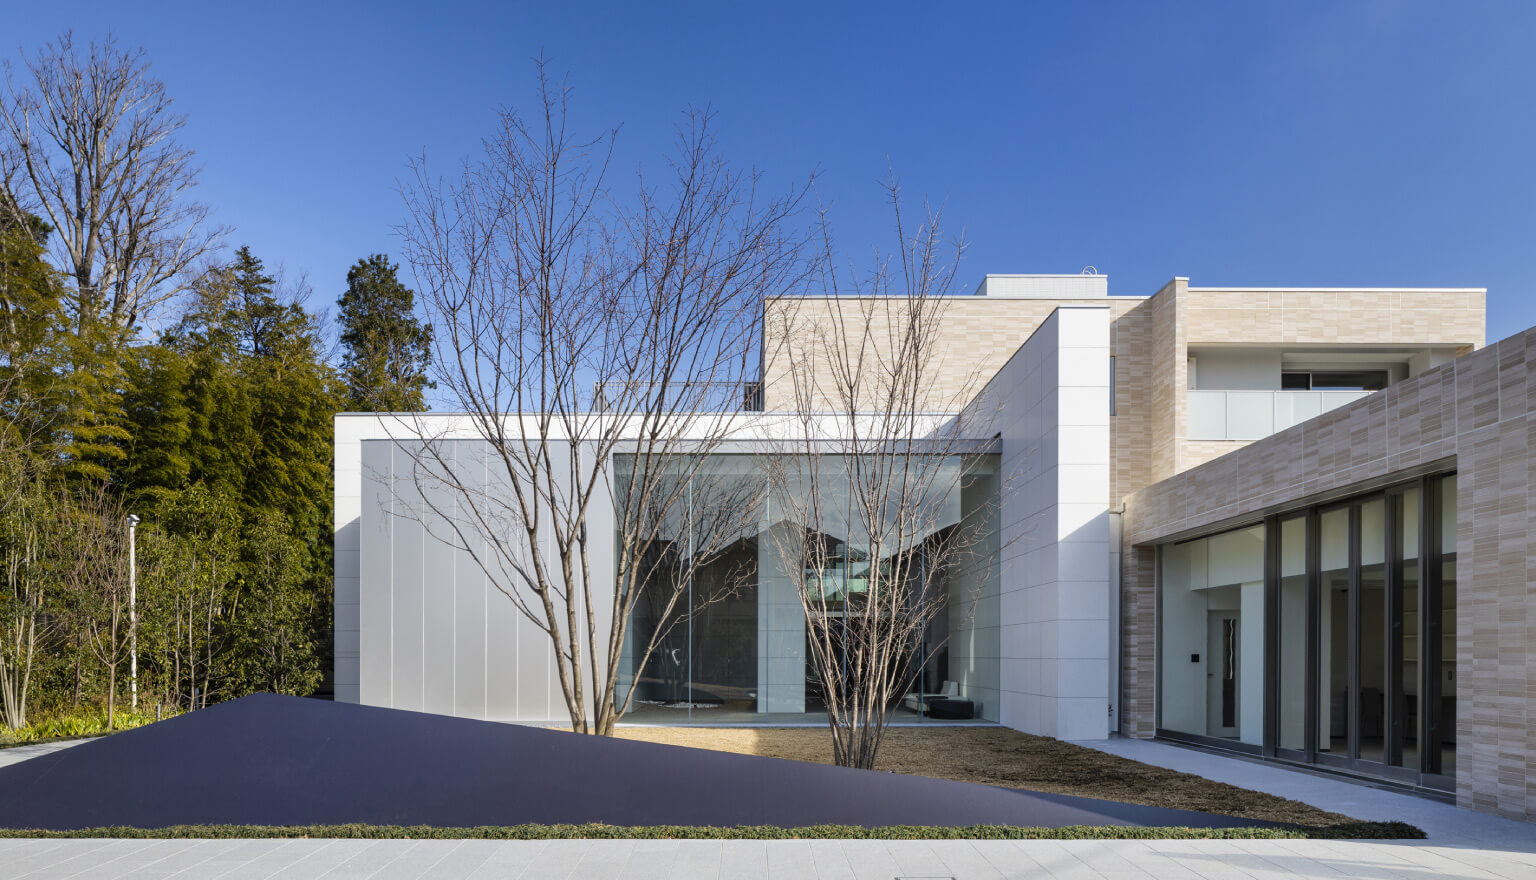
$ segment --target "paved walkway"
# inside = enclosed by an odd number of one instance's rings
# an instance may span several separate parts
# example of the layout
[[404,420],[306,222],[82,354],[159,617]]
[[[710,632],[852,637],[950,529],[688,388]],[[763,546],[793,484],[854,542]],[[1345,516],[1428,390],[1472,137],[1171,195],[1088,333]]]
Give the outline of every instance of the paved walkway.
[[0,767],[7,766],[24,760],[58,751],[90,741],[90,737],[80,739],[62,740],[45,743],[14,746],[0,749]]
[[1513,880],[1536,877],[1536,855],[1421,845],[1312,841],[769,841],[377,841],[271,840],[256,841],[0,840],[0,876],[7,878],[219,878],[237,880],[264,878],[520,878],[657,878],[661,880],[743,879],[893,880],[897,878],[1082,878],[1086,880],[1219,880],[1238,878],[1314,877],[1407,880],[1434,878]]
[[1426,831],[1432,844],[1465,847],[1481,847],[1536,852],[1536,825],[1463,809],[1441,801],[1313,773],[1148,740],[1116,739],[1080,743],[1094,748],[1142,762],[1296,800],[1363,820],[1405,821]]

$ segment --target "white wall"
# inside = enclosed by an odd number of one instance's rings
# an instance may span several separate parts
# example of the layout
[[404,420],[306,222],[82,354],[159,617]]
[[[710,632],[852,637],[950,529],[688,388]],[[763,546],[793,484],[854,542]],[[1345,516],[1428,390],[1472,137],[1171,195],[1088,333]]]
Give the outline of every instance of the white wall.
[[976,295],[1009,298],[1052,299],[1100,298],[1108,297],[1108,276],[1076,274],[1068,275],[1025,275],[989,274],[983,278],[976,291]]
[[359,703],[359,520],[361,512],[361,438],[366,432],[365,419],[339,417],[334,420],[334,576],[333,580],[334,664],[334,699],[339,702]]
[[[786,571],[782,557],[775,548],[787,545],[765,533],[758,541],[758,574],[757,711],[765,713],[800,713],[806,711],[806,618],[793,577],[799,574]],[[770,529],[784,530],[792,527],[783,522],[774,522]]]
[[1262,744],[1264,675],[1263,652],[1264,643],[1263,528],[1255,527],[1163,547],[1161,579],[1161,667],[1160,672],[1161,728],[1200,735],[1219,735],[1211,726],[1210,677],[1218,660],[1210,650],[1211,611],[1238,612],[1238,738],[1245,743]]
[[1206,552],[1207,541],[1164,546],[1161,551],[1161,660],[1159,690],[1161,702],[1161,727],[1171,730],[1201,734],[1206,733],[1206,682],[1209,663],[1207,640]]
[[[998,722],[1000,697],[998,668],[1000,649],[999,593],[1000,573],[998,564],[980,566],[962,566],[948,578],[949,608],[948,678],[958,684],[961,696],[972,701],[978,717]],[[1002,481],[996,467],[990,473],[976,474],[962,482],[962,510],[966,516],[984,515],[988,520],[979,522],[983,541],[977,552],[995,556],[1001,543],[997,525],[1001,512],[992,499]]]
[[1000,722],[1018,730],[1065,739],[1103,738],[1109,734],[1109,640],[1111,593],[1109,574],[1109,310],[1102,306],[1061,306],[1044,322],[965,411],[970,431],[976,422],[990,423],[1000,436],[1002,482],[999,617]]
[[1190,349],[1189,356],[1196,361],[1195,388],[1202,390],[1278,390],[1281,386],[1281,352],[1277,350],[1255,349]]
[[[438,480],[420,476],[412,451],[421,449],[420,441],[360,440],[361,476],[357,532],[360,561],[358,595],[358,684],[354,701],[372,705],[502,721],[565,722],[569,719],[553,661],[550,639],[504,595],[467,549],[472,546],[493,571],[506,571],[476,534],[461,496]],[[452,473],[484,503],[495,498],[510,499],[505,470],[489,461],[484,440],[435,440]],[[606,542],[595,541],[591,558],[595,582],[612,584],[612,560]],[[611,507],[600,502],[593,507],[588,529],[600,535],[613,529]],[[609,604],[597,595],[599,618]],[[496,530],[516,528],[508,517]],[[509,508],[486,507],[492,517]],[[455,534],[454,522],[465,527]]]
[[[464,550],[446,546],[433,533],[447,535],[445,519],[462,514],[452,492],[434,491],[440,516],[426,509],[411,472],[412,458],[398,444],[418,444],[417,436],[435,437],[462,479],[488,497],[508,497],[504,467],[487,465],[478,431],[461,416],[400,417],[347,414],[336,418],[336,564],[337,700],[505,720],[565,721],[565,711],[553,667],[550,641],[525,619]],[[758,593],[758,709],[765,712],[803,712],[805,701],[804,617],[793,582],[765,558]],[[985,717],[997,717],[997,568],[993,567],[981,608],[971,624],[966,688]],[[768,419],[743,421],[737,453],[761,452],[762,441],[785,427]],[[593,575],[601,584],[613,584],[612,541],[594,540]],[[612,531],[612,507],[604,497],[594,501],[589,530],[598,535]],[[772,541],[764,537],[759,546],[764,557],[771,557]]]

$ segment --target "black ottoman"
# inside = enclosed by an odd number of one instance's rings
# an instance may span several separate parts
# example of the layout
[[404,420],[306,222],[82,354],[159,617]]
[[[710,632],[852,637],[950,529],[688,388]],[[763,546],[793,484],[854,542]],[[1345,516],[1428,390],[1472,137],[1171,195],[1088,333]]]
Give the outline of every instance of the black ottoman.
[[926,703],[927,715],[932,718],[954,720],[972,719],[974,715],[974,706],[972,701],[964,699],[939,697],[940,698],[928,698]]

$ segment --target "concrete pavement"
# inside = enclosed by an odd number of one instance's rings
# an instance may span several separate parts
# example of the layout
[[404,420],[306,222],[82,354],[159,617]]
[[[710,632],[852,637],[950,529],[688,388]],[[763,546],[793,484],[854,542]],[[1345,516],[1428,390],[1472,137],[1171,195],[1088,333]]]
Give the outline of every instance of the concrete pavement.
[[387,880],[414,878],[609,878],[675,880],[778,880],[894,880],[898,878],[1047,878],[1063,880],[1210,880],[1287,877],[1404,880],[1431,878],[1509,880],[1536,877],[1536,854],[1406,843],[1311,841],[826,841],[392,841],[323,840],[185,841],[97,840],[0,840],[0,876],[10,880],[60,880],[64,878],[221,878],[227,880],[270,878],[371,878]]

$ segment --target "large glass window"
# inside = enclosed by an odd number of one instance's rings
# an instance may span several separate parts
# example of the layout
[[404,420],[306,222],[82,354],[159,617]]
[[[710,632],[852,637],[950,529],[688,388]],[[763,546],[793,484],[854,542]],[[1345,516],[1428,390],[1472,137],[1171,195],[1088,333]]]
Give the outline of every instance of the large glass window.
[[1278,667],[1279,683],[1279,747],[1300,752],[1306,748],[1307,656],[1307,520],[1304,515],[1283,521],[1280,526],[1279,585]]
[[1390,619],[1390,645],[1389,663],[1395,670],[1395,679],[1389,692],[1393,697],[1388,764],[1415,769],[1419,766],[1419,702],[1424,693],[1420,678],[1422,646],[1420,612],[1420,490],[1415,486],[1391,496],[1399,550],[1395,567],[1395,581]]
[[1359,629],[1357,712],[1359,735],[1359,758],[1377,763],[1384,759],[1387,681],[1387,611],[1385,545],[1385,500],[1377,498],[1360,506]]
[[1426,678],[1429,704],[1436,713],[1427,740],[1429,752],[1425,759],[1429,773],[1454,778],[1456,765],[1457,585],[1458,578],[1457,557],[1457,477],[1452,475],[1439,480],[1432,494],[1437,494],[1439,549],[1440,554],[1438,596],[1430,595],[1431,622],[1427,638],[1430,654],[1439,662],[1432,664]]
[[1162,727],[1167,730],[1258,745],[1263,741],[1264,552],[1265,542],[1263,525],[1165,547],[1162,582]]
[[[1455,767],[1456,581],[1456,477],[1452,475],[1406,482],[1355,498],[1273,516],[1261,525],[1161,547],[1159,726],[1165,735],[1195,738],[1288,760],[1326,764],[1441,788],[1452,785]],[[1272,626],[1263,626],[1265,612],[1275,615]]]
[[1321,686],[1318,710],[1318,751],[1348,757],[1349,715],[1348,711],[1350,623],[1349,606],[1350,538],[1350,507],[1324,511],[1320,517],[1320,574],[1318,642],[1316,655]]
[[[997,455],[937,457],[923,462],[925,494],[915,516],[924,526],[895,542],[882,530],[878,505],[870,512],[856,503],[850,482],[868,475],[853,462],[829,455],[801,468],[798,488],[769,492],[765,459],[751,455],[721,455],[680,466],[676,485],[661,480],[653,515],[640,518],[645,530],[635,572],[639,589],[621,659],[621,690],[635,692],[627,721],[661,723],[751,723],[776,714],[784,720],[815,720],[825,709],[826,683],[811,662],[811,639],[820,634],[839,652],[870,618],[869,585],[897,573],[919,581],[940,610],[896,662],[910,686],[891,708],[897,722],[974,717],[996,720],[998,707],[997,537],[990,521],[997,511]],[[962,527],[975,538],[965,553],[941,552]],[[800,590],[818,604],[819,630],[808,626]],[[630,471],[621,469],[618,484],[631,485]],[[623,456],[617,467],[634,468],[635,458]]]

